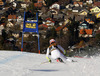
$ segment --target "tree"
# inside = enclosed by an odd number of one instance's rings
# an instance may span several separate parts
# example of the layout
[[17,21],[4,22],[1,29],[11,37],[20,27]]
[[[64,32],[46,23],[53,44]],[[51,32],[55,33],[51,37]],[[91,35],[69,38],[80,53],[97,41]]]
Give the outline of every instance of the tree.
[[7,36],[7,34],[5,30],[3,28],[2,33],[3,40],[6,40]]
[[48,38],[52,35],[51,34],[50,30],[47,30],[46,34],[46,38]]
[[95,37],[98,43],[99,41],[100,43],[100,33],[98,35],[97,33]]
[[64,6],[70,3],[71,0],[60,0],[58,1],[61,5],[65,5]]
[[56,38],[57,36],[57,34],[55,28],[51,28],[53,29],[47,30],[46,37],[49,38]]
[[0,37],[0,50],[3,50],[3,44],[2,46],[3,41],[3,37],[1,35]]
[[11,5],[9,1],[6,1],[4,6],[7,7],[9,7]]
[[63,30],[60,30],[60,32],[59,37],[63,37],[64,33],[63,34]]
[[21,3],[18,3],[16,7],[18,9],[22,8],[21,7]]
[[53,0],[46,0],[46,3],[47,7],[51,6],[53,2]]
[[56,38],[57,37],[57,33],[54,27],[53,29],[52,27],[51,32],[51,36],[52,38]]
[[70,44],[72,40],[70,32],[67,32],[66,34],[59,38],[56,38],[56,42],[59,44],[66,50],[68,49],[68,47]]
[[40,45],[41,53],[45,53],[47,52],[43,50],[46,50],[49,45],[49,38],[43,39],[41,36],[40,38]]
[[78,32],[79,34],[78,30],[79,22],[75,21],[75,16],[72,20],[70,17],[71,23],[72,24],[68,24],[71,26],[68,26],[68,29],[71,34],[71,35],[73,39],[74,44],[75,43],[79,40],[78,37]]
[[34,6],[34,2],[33,2],[27,7],[27,11],[30,11],[31,9],[31,12],[35,12],[36,11]]

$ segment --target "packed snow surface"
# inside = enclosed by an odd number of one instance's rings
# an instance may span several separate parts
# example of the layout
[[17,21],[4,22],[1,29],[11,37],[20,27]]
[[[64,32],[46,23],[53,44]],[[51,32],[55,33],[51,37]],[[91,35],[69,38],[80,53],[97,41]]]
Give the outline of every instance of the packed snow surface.
[[100,76],[100,59],[99,55],[98,57],[85,58],[81,58],[69,57],[67,58],[72,59],[76,61],[78,62],[69,62],[63,63],[57,62],[54,60],[52,60],[52,63],[48,63],[46,57],[45,59],[45,54],[41,54],[31,53],[16,51],[5,51],[1,50],[0,53],[0,76]]

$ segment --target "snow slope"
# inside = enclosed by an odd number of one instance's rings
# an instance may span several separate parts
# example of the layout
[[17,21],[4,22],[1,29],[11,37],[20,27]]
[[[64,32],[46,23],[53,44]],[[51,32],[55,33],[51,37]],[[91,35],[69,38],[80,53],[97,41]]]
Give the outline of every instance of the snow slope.
[[71,62],[66,62],[66,64],[57,62],[53,60],[53,63],[43,63],[47,61],[47,59],[46,59],[44,54],[40,55],[42,54],[30,53],[15,51],[5,51],[1,50],[0,53],[0,76],[100,76],[100,59],[99,55],[98,57],[93,57],[89,59],[83,58],[71,58],[69,59],[77,60],[77,62],[69,63]]

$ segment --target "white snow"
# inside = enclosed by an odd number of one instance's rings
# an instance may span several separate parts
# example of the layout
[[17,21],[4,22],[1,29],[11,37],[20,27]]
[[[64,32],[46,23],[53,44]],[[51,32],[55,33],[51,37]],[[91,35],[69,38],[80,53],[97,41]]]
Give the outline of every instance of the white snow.
[[99,55],[98,57],[93,57],[89,59],[83,58],[73,58],[69,57],[69,58],[77,61],[78,62],[72,62],[74,63],[68,62],[65,63],[67,64],[57,62],[54,60],[53,59],[53,63],[44,63],[48,60],[45,58],[45,54],[40,55],[42,54],[31,53],[16,51],[5,51],[1,50],[0,53],[0,76],[100,76],[100,59]]

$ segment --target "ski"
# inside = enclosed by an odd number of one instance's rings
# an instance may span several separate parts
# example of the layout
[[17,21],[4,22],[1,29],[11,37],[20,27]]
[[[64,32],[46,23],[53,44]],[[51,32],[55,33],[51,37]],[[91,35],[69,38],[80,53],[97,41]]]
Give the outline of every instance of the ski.
[[72,60],[72,62],[76,62],[78,61]]
[[73,57],[79,58],[90,59],[90,58],[85,57],[75,56]]
[[43,62],[40,64],[50,63],[52,62],[46,61],[44,62]]

